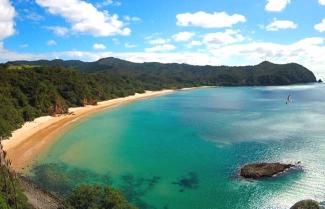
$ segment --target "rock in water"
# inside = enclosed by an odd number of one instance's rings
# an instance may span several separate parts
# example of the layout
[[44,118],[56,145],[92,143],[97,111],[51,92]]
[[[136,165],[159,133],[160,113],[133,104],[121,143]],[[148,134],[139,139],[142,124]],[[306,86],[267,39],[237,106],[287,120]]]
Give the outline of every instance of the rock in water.
[[319,204],[319,203],[313,200],[303,200],[298,202],[289,209],[322,209]]
[[274,163],[256,163],[254,164],[248,164],[241,168],[240,172],[240,176],[244,177],[245,178],[257,179],[265,177],[271,177],[277,174],[281,173],[286,170],[295,166],[295,165],[290,164]]

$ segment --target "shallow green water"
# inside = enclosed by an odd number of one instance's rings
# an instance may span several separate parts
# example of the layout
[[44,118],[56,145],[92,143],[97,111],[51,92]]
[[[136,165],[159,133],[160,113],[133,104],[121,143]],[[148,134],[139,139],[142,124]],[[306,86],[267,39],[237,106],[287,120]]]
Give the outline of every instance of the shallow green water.
[[[211,88],[177,92],[164,96],[137,102],[97,114],[77,124],[40,158],[35,166],[54,163],[61,172],[75,171],[72,179],[78,183],[91,183],[105,182],[109,181],[99,177],[108,176],[111,184],[123,190],[129,199],[142,208],[197,209],[281,209],[288,208],[298,200],[309,198],[325,201],[325,85],[306,85],[304,86],[274,87]],[[302,162],[303,169],[290,172],[273,179],[257,181],[247,181],[237,177],[238,168],[244,164],[258,161]],[[290,92],[294,101],[291,105],[285,105],[285,99]]]

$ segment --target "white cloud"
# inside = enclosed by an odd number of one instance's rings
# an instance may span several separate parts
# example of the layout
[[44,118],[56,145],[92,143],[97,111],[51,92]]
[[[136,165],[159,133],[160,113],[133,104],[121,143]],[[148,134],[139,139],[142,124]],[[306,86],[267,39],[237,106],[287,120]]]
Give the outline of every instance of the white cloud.
[[209,33],[203,36],[203,43],[209,47],[219,47],[223,45],[226,45],[240,42],[244,40],[245,39],[243,35],[242,36],[238,30],[232,30],[228,29],[224,32]]
[[170,44],[158,44],[160,45],[156,45],[152,47],[148,48],[145,49],[146,52],[162,52],[171,51],[177,48],[174,45]]
[[173,37],[173,39],[177,42],[186,42],[193,38],[195,35],[195,33],[191,32],[182,32],[175,34]]
[[71,51],[54,52],[38,54],[17,53],[4,49],[0,42],[0,61],[19,60],[55,59],[80,59],[86,61],[94,61],[106,57],[115,57],[134,62],[151,62],[174,63],[185,63],[197,65],[248,65],[257,64],[266,59],[267,60],[277,63],[284,63],[295,62],[303,65],[313,71],[318,78],[325,79],[325,61],[321,55],[325,53],[325,38],[319,37],[311,37],[289,44],[280,44],[268,42],[256,42],[234,43],[230,45],[223,45],[218,48],[208,48],[203,51],[197,52],[191,52],[187,51],[181,52],[172,52],[160,50],[146,50],[146,52],[124,52],[96,51],[79,51],[75,50]]
[[69,30],[68,28],[60,26],[48,26],[50,27],[45,27],[48,29],[54,32],[54,34],[58,35],[56,36],[62,36],[60,37],[65,36],[68,34]]
[[324,38],[318,37],[310,37],[291,44],[279,44],[267,42],[257,42],[241,43],[223,46],[217,49],[209,49],[202,52],[162,52],[158,53],[149,51],[145,52],[124,52],[118,53],[105,51],[99,52],[75,51],[56,52],[41,54],[22,54],[4,50],[0,42],[0,61],[17,60],[56,59],[80,59],[86,61],[94,61],[106,57],[115,57],[134,62],[151,62],[174,63],[185,63],[197,65],[248,65],[257,64],[266,59],[276,63],[281,63],[296,62],[301,64],[313,71],[318,78],[325,78],[325,61],[321,55],[325,53],[325,42]]
[[48,46],[53,46],[57,45],[57,42],[54,40],[48,40],[47,43]]
[[325,53],[325,39],[320,37],[313,37],[311,38],[306,38],[291,44],[279,44],[267,42],[252,42],[241,44],[237,44],[226,46],[216,49],[210,50],[210,54],[211,53],[224,63],[240,64],[244,64],[244,65],[261,62],[263,60],[267,60],[279,63],[283,63],[294,62],[299,63],[314,71],[318,77],[325,77],[325,71],[323,67],[325,65],[325,61],[320,55]]
[[99,8],[100,8],[112,5],[113,6],[120,6],[123,4],[119,1],[111,0],[105,0],[101,2],[96,4],[96,7]]
[[297,24],[292,21],[286,20],[280,20],[274,19],[273,22],[272,22],[264,28],[268,31],[277,31],[287,29],[295,29],[299,26]]
[[291,0],[267,0],[267,3],[265,7],[265,10],[272,12],[280,12],[284,10],[289,3],[290,5]]
[[314,26],[315,29],[320,32],[324,32],[325,30],[325,17],[322,21]]
[[111,15],[106,11],[100,11],[90,3],[84,1],[78,0],[35,0],[38,5],[47,9],[50,14],[61,16],[72,25],[72,31],[82,33],[90,34],[97,37],[100,36],[126,35],[128,35],[132,32],[129,28],[125,27],[123,22],[119,18],[116,14]]
[[173,45],[169,43],[172,40],[168,39],[161,38],[151,39],[154,37],[152,36],[145,38],[148,39],[148,43],[153,46],[152,47],[146,48],[145,51],[148,52],[164,52],[171,51],[177,48]]
[[131,22],[141,22],[141,18],[136,16],[130,16],[126,15],[125,17],[124,15],[124,20],[129,22],[133,21]]
[[135,44],[125,43],[124,46],[126,48],[135,48],[138,46]]
[[28,9],[24,9],[24,13],[25,13],[24,17],[29,20],[36,22],[40,22],[38,21],[44,20],[44,17],[41,15],[35,12]]
[[1,41],[0,43],[0,62],[12,61],[17,60],[34,60],[41,59],[45,59],[47,58],[43,55],[31,54],[26,54],[13,52],[8,50],[3,47],[3,43]]
[[201,46],[202,44],[202,42],[200,41],[194,40],[189,43],[189,47]]
[[154,45],[160,45],[169,43],[171,41],[168,39],[159,38],[155,39],[149,40],[149,44]]
[[11,4],[9,0],[0,0],[0,41],[3,40],[8,37],[13,35],[15,32],[15,27],[14,29],[15,24],[14,19],[16,13],[14,8]]
[[321,5],[325,5],[325,0],[319,0],[319,2]]
[[325,41],[325,39],[320,37],[312,37],[310,38],[306,38],[299,41],[294,44],[296,45],[303,46],[303,47],[307,46],[311,46],[322,45]]
[[220,12],[208,13],[201,11],[194,13],[187,13],[179,14],[176,16],[177,20],[177,25],[182,26],[193,26],[205,28],[222,28],[231,27],[237,23],[246,22],[246,20],[245,16],[238,14],[236,14],[230,15],[225,12]]
[[114,3],[113,0],[105,0],[101,2],[101,5],[106,6],[110,5]]
[[95,43],[94,45],[93,43],[93,48],[96,50],[105,50],[106,48],[107,47],[103,44]]

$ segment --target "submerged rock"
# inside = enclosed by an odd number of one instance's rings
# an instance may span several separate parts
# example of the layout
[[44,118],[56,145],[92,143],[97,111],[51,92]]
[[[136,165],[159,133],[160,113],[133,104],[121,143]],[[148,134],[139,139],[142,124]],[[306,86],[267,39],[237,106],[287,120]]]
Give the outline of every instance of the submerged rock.
[[245,178],[257,179],[265,177],[271,177],[277,174],[281,173],[290,168],[294,167],[296,165],[291,164],[273,163],[256,163],[254,164],[249,164],[242,167],[240,171],[240,176],[244,177]]
[[303,200],[298,202],[289,209],[322,209],[319,204],[319,203],[313,200]]
[[186,191],[184,190],[187,189],[197,189],[199,185],[199,180],[198,176],[195,172],[191,172],[187,175],[189,176],[182,177],[177,181],[172,183],[179,186],[180,186],[180,192]]

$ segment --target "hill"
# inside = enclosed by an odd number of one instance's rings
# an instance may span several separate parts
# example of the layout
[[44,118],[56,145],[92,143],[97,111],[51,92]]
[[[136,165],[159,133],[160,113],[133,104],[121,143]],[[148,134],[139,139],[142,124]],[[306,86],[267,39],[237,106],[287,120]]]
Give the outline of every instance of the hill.
[[141,81],[146,89],[157,89],[169,87],[172,85],[175,87],[206,85],[217,86],[237,86],[268,85],[286,85],[302,83],[316,82],[316,78],[312,72],[306,68],[298,64],[294,63],[284,64],[280,65],[265,61],[258,65],[252,66],[228,67],[230,66],[197,66],[184,64],[138,63],[134,63],[110,57],[93,62],[84,62],[76,60],[65,61],[61,60],[56,60],[48,61],[44,60],[36,61],[19,61],[6,63],[10,65],[45,66],[50,67],[61,67],[73,69],[87,73],[111,73],[133,77]]

